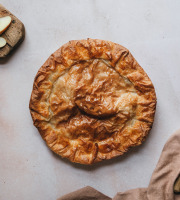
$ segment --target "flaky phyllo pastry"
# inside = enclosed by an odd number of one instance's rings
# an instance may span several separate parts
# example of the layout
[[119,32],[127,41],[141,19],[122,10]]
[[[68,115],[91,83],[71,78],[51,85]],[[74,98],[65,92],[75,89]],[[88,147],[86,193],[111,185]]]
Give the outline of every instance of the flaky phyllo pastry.
[[139,145],[143,142],[150,130],[153,123],[156,105],[156,94],[152,82],[127,49],[118,44],[109,41],[90,39],[82,40],[71,41],[64,45],[50,56],[38,72],[35,78],[30,103],[30,111],[35,125],[50,149],[63,157],[67,158],[71,161],[83,164],[90,164],[115,157],[124,154],[131,147]]

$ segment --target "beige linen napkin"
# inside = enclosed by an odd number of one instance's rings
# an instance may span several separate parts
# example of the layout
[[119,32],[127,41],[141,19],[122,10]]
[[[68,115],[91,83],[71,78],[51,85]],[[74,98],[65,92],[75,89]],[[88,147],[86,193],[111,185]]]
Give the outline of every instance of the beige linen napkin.
[[[180,192],[179,189],[180,179],[177,180],[175,186],[174,185],[175,181],[180,174],[180,129],[174,134],[172,135],[165,145],[162,151],[160,158],[156,167],[152,175],[148,188],[140,188],[131,190],[121,193],[117,193],[115,197],[111,200],[180,200],[180,195],[176,195],[173,191],[173,186],[176,192]],[[59,200],[108,200],[112,199],[108,197],[94,189],[88,186],[77,191],[73,192],[58,199]]]
[[103,194],[93,188],[89,186],[88,186],[86,187],[85,187],[74,192],[68,194],[58,199],[59,200],[110,200],[112,199]]

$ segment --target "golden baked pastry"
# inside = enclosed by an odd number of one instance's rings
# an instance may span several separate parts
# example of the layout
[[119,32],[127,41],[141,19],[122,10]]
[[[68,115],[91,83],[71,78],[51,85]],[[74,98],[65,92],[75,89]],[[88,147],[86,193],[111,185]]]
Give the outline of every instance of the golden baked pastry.
[[127,49],[118,44],[108,41],[93,39],[79,40],[71,41],[64,45],[50,56],[38,72],[35,78],[30,103],[30,111],[35,125],[50,149],[63,157],[67,157],[70,161],[85,164],[91,164],[105,159],[109,159],[123,154],[131,147],[139,145],[143,142],[151,128],[153,123],[156,105],[156,94],[152,82]]

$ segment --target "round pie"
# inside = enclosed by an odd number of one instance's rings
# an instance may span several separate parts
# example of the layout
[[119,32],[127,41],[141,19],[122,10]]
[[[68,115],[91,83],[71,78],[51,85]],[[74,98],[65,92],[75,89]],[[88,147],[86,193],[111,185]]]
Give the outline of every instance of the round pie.
[[49,57],[42,67],[39,70],[35,78],[30,103],[30,110],[34,124],[37,128],[50,149],[59,155],[68,159],[73,162],[84,164],[90,164],[121,155],[128,151],[129,148],[139,145],[144,141],[150,130],[153,123],[156,105],[156,96],[154,87],[150,79],[128,50],[122,46],[113,42],[95,39],[88,39],[86,40],[77,40],[71,41],[64,45]]

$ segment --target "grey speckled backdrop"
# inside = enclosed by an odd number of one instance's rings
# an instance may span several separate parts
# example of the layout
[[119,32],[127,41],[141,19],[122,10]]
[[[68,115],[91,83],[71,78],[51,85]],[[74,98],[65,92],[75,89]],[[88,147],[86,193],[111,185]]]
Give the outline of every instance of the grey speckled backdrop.
[[[0,63],[0,167],[0,199],[17,200],[30,200],[34,199],[45,200],[51,200],[79,188],[88,185],[92,186],[109,196],[113,197],[117,191],[123,191],[134,188],[147,186],[164,144],[168,138],[176,129],[180,128],[179,120],[180,116],[180,24],[180,0],[128,0],[124,1],[120,0],[30,0],[1,0],[2,4],[24,22],[26,29],[26,37],[24,42],[10,58],[7,62]],[[140,64],[146,71],[153,82],[156,89],[158,101],[154,126],[149,136],[143,145],[131,151],[125,156],[101,163],[89,167],[71,163],[56,156],[47,148],[37,131],[33,126],[28,107],[34,77],[39,68],[45,61],[49,55],[69,40],[87,38],[89,37],[110,40],[118,43],[128,48]]]

